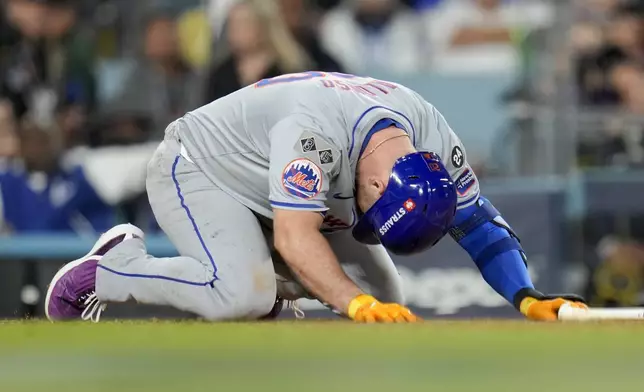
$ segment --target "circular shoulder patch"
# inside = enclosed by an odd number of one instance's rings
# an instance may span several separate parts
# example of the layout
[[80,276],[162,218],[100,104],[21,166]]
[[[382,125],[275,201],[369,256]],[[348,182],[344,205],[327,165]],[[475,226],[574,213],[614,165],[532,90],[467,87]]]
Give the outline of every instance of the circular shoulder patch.
[[456,146],[452,149],[451,156],[451,161],[452,165],[456,168],[460,168],[463,166],[464,162],[464,155],[460,147]]
[[300,158],[292,161],[283,169],[282,182],[283,188],[290,194],[303,199],[310,199],[318,195],[322,188],[322,176],[320,168],[314,163],[307,159]]

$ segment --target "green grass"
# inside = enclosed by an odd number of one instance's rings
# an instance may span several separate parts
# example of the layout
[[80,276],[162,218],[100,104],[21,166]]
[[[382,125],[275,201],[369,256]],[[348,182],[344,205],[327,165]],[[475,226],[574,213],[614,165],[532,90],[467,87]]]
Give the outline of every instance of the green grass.
[[167,392],[212,391],[300,391],[304,392],[357,391],[488,391],[547,392],[570,391],[624,392],[644,390],[644,324],[543,324],[503,321],[426,322],[420,325],[357,325],[344,322],[220,323],[160,322],[113,322],[98,324],[52,324],[45,322],[0,322],[0,392],[143,391]]

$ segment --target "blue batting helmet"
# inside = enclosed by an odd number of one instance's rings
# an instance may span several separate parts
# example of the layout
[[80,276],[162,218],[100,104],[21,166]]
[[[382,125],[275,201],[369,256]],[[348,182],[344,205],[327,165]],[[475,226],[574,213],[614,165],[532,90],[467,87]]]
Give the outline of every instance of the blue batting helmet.
[[393,253],[402,255],[416,253],[434,245],[445,235],[453,222],[457,205],[457,195],[454,183],[437,154],[426,152],[415,152],[399,158],[394,164],[387,186],[380,198],[360,218],[353,230],[353,237],[364,244],[381,244]]

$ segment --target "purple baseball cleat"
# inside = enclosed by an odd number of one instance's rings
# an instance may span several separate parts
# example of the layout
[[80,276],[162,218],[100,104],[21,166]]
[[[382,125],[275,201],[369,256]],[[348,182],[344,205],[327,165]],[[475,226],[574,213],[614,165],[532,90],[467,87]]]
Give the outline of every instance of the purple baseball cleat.
[[114,227],[102,235],[95,244],[91,251],[85,256],[69,263],[62,267],[56,274],[49,285],[45,302],[45,311],[47,318],[51,321],[56,321],[80,319],[98,322],[106,304],[100,302],[95,294],[96,270],[99,260],[111,249],[123,241],[137,237],[143,239],[145,234],[137,227],[129,224],[123,224]]

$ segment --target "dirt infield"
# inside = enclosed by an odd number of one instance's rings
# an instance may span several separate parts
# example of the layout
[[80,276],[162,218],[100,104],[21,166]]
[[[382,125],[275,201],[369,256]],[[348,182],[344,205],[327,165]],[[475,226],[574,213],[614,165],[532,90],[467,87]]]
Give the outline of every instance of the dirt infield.
[[262,323],[136,322],[111,322],[94,325],[82,324],[51,324],[47,322],[0,322],[0,391],[15,392],[172,391],[300,391],[304,392],[355,391],[494,391],[547,392],[572,391],[623,392],[644,390],[644,323],[543,324],[512,321],[482,321],[426,322],[421,325],[358,325],[340,321],[313,321]]

